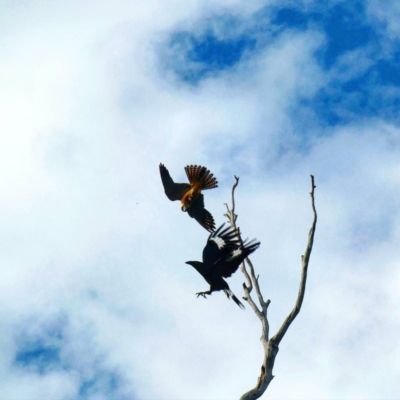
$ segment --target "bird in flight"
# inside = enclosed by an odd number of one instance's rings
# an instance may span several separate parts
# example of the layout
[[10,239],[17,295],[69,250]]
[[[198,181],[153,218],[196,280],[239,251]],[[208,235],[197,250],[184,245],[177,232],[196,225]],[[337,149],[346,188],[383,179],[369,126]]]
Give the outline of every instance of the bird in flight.
[[210,232],[215,231],[215,224],[214,219],[210,212],[204,208],[204,197],[201,191],[218,187],[218,182],[211,172],[203,166],[191,165],[185,167],[185,171],[190,183],[175,183],[171,177],[166,167],[160,163],[159,167],[160,173],[166,196],[172,201],[179,200],[181,201],[181,209],[189,214],[190,217],[195,218],[198,223]]
[[210,290],[196,293],[197,297],[202,296],[206,299],[206,295],[210,295],[215,291],[223,290],[229,299],[231,297],[240,308],[244,308],[243,304],[240,302],[230,289],[227,282],[222,278],[228,278],[235,272],[246,257],[247,257],[260,246],[260,242],[255,242],[255,239],[249,242],[244,241],[242,244],[238,238],[238,233],[236,229],[229,227],[223,229],[224,225],[223,223],[217,230],[209,235],[206,245],[203,250],[203,262],[195,261],[188,261],[185,263],[192,266],[200,273],[210,286]]

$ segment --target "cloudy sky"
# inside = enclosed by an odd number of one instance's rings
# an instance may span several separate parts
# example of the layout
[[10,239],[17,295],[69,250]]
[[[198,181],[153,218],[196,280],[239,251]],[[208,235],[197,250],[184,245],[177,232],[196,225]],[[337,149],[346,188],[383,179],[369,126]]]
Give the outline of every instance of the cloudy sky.
[[[339,1],[232,0],[64,1],[0,0],[0,306],[0,398],[5,400],[136,399],[235,399],[255,385],[262,359],[259,321],[248,307],[243,311],[219,292],[205,300],[194,295],[209,288],[205,280],[184,261],[200,259],[208,233],[164,196],[157,165],[164,163],[176,181],[185,181],[184,165],[205,164],[218,178],[219,188],[206,192],[205,200],[218,225],[223,223],[234,175],[241,177],[236,196],[239,225],[244,236],[261,240],[261,248],[252,256],[265,298],[271,299],[269,319],[274,334],[294,304],[299,284],[300,262],[312,221],[309,173],[315,174],[318,224],[303,307],[281,344],[274,368],[275,377],[264,397],[278,399],[395,399],[400,392],[400,293],[400,68],[400,6],[397,0]],[[241,298],[243,277],[239,271],[228,281],[233,292]]]

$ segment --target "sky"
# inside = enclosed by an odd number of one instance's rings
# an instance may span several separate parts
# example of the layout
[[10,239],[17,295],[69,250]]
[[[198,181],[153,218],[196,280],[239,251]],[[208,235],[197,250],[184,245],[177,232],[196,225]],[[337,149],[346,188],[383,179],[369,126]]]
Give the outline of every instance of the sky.
[[[219,291],[205,300],[194,295],[209,288],[205,281],[186,261],[199,260],[209,234],[165,197],[157,167],[164,162],[175,181],[186,182],[184,167],[191,164],[205,165],[218,179],[219,187],[205,193],[205,206],[214,216],[217,226],[226,221],[224,203],[228,203],[235,174],[241,178],[236,193],[237,222],[244,237],[257,238],[262,244],[252,257],[265,299],[270,299],[269,320],[273,335],[294,305],[299,285],[301,261],[312,220],[310,201],[310,174],[315,175],[318,221],[303,307],[281,343],[274,370],[275,376],[263,399],[396,399],[400,390],[400,321],[400,177],[400,4],[394,0],[339,1],[239,0],[58,1],[0,0],[0,284],[0,399],[12,400],[236,399],[256,384],[263,356],[260,340],[261,325],[248,305],[244,312]],[[228,280],[231,290],[241,299],[244,276],[238,271]]]

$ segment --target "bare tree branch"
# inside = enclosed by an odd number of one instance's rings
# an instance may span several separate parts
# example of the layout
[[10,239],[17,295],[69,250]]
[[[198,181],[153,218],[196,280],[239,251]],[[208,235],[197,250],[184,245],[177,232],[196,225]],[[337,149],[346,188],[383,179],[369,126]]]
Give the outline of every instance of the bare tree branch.
[[[235,212],[235,201],[234,194],[235,190],[238,185],[239,181],[239,177],[235,176],[235,183],[233,184],[232,191],[231,199],[232,203],[232,207],[230,210],[227,204],[225,203],[226,209],[227,207],[227,213],[223,215],[226,216],[232,227],[237,230],[238,234],[238,238],[242,244],[241,234],[240,236],[240,231],[236,226],[237,213],[236,215]],[[247,297],[249,297],[249,295],[253,288],[252,281],[245,267],[245,263],[242,263],[241,268],[242,273],[246,276],[245,277],[247,284],[246,288],[248,289],[248,293]],[[245,298],[244,299],[248,301],[248,300],[249,299]],[[253,305],[257,308],[255,304]]]
[[313,223],[308,236],[308,241],[304,255],[301,256],[302,266],[301,278],[299,290],[297,299],[294,307],[292,311],[288,316],[283,323],[281,327],[271,340],[274,340],[276,344],[280,345],[279,344],[286,332],[290,325],[296,317],[300,311],[304,297],[306,285],[308,265],[312,249],[317,220],[317,215],[315,207],[314,196],[314,190],[316,187],[314,184],[314,177],[315,176],[311,175],[311,185],[312,185],[310,194],[311,198],[312,208],[314,216]]
[[259,274],[256,278],[253,265],[250,259],[246,257],[245,261],[249,268],[250,272],[251,279],[257,295],[260,304],[264,313],[266,313],[266,310],[271,300],[267,300],[267,302],[264,301],[259,285],[258,278],[259,280]]
[[[264,349],[264,357],[260,375],[254,388],[243,394],[240,400],[254,400],[259,398],[263,395],[273,378],[273,369],[276,356],[279,350],[279,344],[289,327],[300,311],[304,296],[306,285],[307,273],[308,265],[312,249],[317,220],[317,216],[314,199],[314,190],[316,187],[314,184],[314,176],[311,174],[311,190],[310,194],[314,219],[308,237],[307,247],[305,253],[302,257],[302,271],[299,291],[295,306],[278,331],[270,340],[269,337],[269,325],[267,316],[267,312],[270,300],[264,301],[259,285],[258,278],[255,274],[254,267],[250,260],[246,258],[241,267],[247,283],[243,283],[243,287],[245,295],[244,298],[248,303],[262,323],[262,334],[260,339]],[[237,215],[235,213],[235,206],[234,193],[240,179],[235,176],[235,182],[232,188],[232,206],[231,210],[226,203],[227,212],[225,215],[233,228],[237,229],[239,239],[243,244],[240,232],[236,225]],[[261,308],[261,311],[257,306],[251,296],[251,292],[254,286]],[[246,263],[250,272],[246,270]]]

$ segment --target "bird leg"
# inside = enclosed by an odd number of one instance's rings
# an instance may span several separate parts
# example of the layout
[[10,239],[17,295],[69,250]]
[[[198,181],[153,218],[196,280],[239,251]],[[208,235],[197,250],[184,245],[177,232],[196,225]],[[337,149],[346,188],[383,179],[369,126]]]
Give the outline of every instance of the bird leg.
[[206,295],[211,295],[211,291],[207,291],[203,292],[200,292],[196,293],[197,297],[201,296],[205,298],[206,298]]

